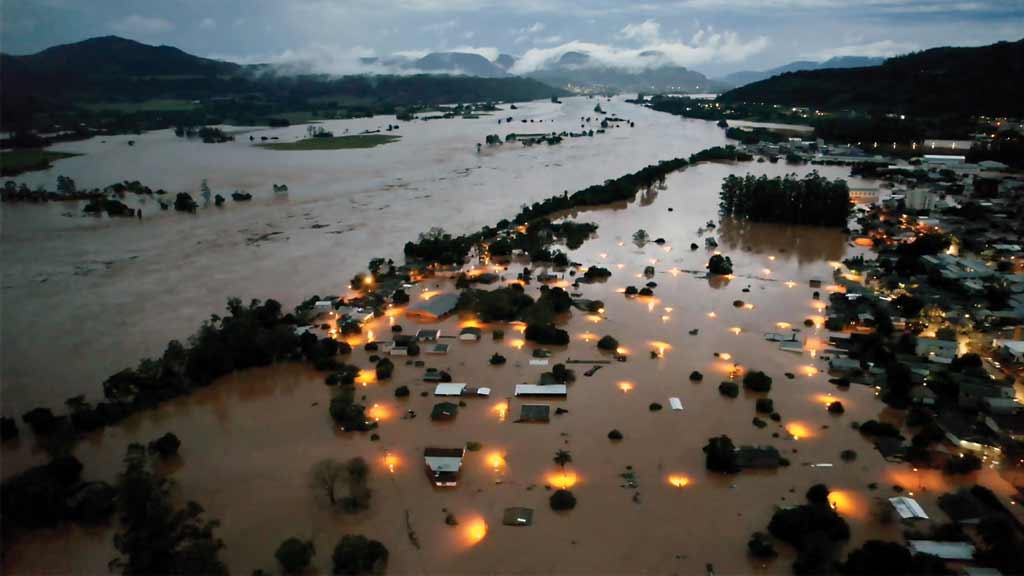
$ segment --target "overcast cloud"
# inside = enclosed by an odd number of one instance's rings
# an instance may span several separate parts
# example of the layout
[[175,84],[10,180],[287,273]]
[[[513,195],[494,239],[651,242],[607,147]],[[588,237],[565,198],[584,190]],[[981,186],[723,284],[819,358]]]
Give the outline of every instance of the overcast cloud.
[[[369,71],[361,58],[455,50],[470,51],[492,58],[501,52],[521,57],[515,71],[531,71],[573,50],[589,52],[595,63],[637,68],[671,62],[715,76],[742,69],[765,69],[799,59],[824,59],[840,55],[888,56],[943,45],[978,45],[1024,37],[1024,0],[643,0],[635,4],[616,0],[317,0],[166,0],[157,3],[132,0],[0,0],[0,48],[7,53],[30,53],[54,45],[112,33],[152,44],[170,44],[195,54],[248,62],[309,62],[316,70],[333,73]],[[642,54],[649,51],[661,53],[655,58]]]

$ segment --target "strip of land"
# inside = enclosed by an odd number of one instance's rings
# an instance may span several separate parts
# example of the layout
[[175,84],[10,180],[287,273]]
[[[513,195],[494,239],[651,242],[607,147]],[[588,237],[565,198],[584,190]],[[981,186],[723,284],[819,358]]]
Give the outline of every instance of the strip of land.
[[329,150],[370,148],[400,140],[399,136],[375,134],[365,134],[363,135],[356,135],[333,137],[315,137],[287,143],[258,144],[259,147],[274,150],[292,151],[313,150]]

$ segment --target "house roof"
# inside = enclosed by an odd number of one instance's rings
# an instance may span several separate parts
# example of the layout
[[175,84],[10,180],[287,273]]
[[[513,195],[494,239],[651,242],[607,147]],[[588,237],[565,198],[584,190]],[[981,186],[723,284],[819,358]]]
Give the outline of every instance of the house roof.
[[912,498],[903,496],[888,498],[902,519],[928,519],[928,516],[918,502]]
[[434,394],[436,396],[458,396],[462,394],[467,385],[464,383],[440,383],[435,387]]
[[424,316],[434,318],[440,318],[450,313],[455,307],[458,301],[459,295],[455,293],[445,293],[434,296],[427,300],[423,300],[416,302],[408,307],[406,314],[410,316]]
[[464,453],[464,448],[426,448],[424,451],[425,464],[435,473],[451,473],[458,472],[461,467]]
[[515,386],[515,396],[563,396],[567,395],[567,386],[563,384],[551,385],[543,385],[519,384]]
[[916,553],[929,554],[945,560],[972,560],[974,556],[975,547],[969,543],[965,542],[946,542],[930,540],[909,540],[908,543],[912,551]]
[[550,418],[550,405],[527,404],[521,405],[520,412],[519,421],[528,422],[548,422]]
[[456,416],[458,411],[458,407],[456,404],[448,402],[442,402],[435,405],[432,410],[431,415],[431,419],[437,419],[452,418]]
[[509,526],[528,526],[532,525],[533,511],[531,508],[519,507],[512,507],[504,509],[502,524]]

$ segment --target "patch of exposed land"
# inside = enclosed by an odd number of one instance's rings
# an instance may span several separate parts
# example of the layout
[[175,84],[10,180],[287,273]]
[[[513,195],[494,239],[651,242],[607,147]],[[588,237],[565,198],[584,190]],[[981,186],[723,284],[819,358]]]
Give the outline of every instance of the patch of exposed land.
[[307,138],[295,142],[283,143],[259,144],[259,147],[273,150],[286,151],[354,149],[371,148],[399,140],[400,136],[376,134],[369,134],[365,135],[357,135]]
[[38,170],[44,170],[52,167],[54,161],[79,155],[78,154],[31,148],[33,149],[16,149],[0,152],[0,176],[12,176],[27,172]]

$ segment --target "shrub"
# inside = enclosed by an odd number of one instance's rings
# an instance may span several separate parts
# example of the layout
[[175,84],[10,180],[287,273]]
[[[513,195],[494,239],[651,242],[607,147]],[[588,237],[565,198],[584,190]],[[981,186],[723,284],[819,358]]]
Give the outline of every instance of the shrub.
[[849,449],[845,449],[840,453],[840,457],[843,461],[847,462],[851,462],[857,459],[857,454],[855,450]]
[[552,510],[559,511],[570,510],[574,509],[577,503],[577,500],[573,493],[564,489],[559,489],[552,494],[549,501]]
[[756,412],[764,414],[773,412],[773,400],[769,398],[759,398],[756,402]]
[[710,438],[707,445],[703,449],[705,456],[705,460],[706,468],[711,471],[726,473],[734,473],[739,470],[736,460],[736,452],[734,444],[728,436],[720,435],[722,436]]
[[158,453],[162,457],[169,457],[177,453],[181,443],[179,439],[175,434],[168,432],[159,438],[149,443],[149,451]]
[[703,379],[703,375],[700,371],[695,370],[691,372],[689,376],[689,380],[694,381],[702,381]]
[[739,394],[739,386],[734,382],[729,382],[725,381],[719,384],[718,389],[721,395],[726,396],[732,398],[736,398]]
[[611,276],[611,272],[606,268],[595,266],[590,266],[584,274],[583,277],[588,280],[601,280],[609,278]]
[[751,371],[744,375],[743,382],[744,387],[757,392],[767,392],[771,390],[772,378],[768,376],[763,372],[759,371]]
[[779,556],[773,544],[769,539],[768,535],[761,532],[755,532],[748,541],[747,548],[750,555],[759,559],[771,559]]
[[894,426],[890,424],[873,420],[869,420],[859,425],[859,430],[862,434],[870,436],[889,437],[899,437],[900,435],[899,430]]
[[947,462],[943,470],[948,474],[963,475],[971,473],[981,469],[982,465],[981,459],[973,453],[967,453],[958,458],[954,457]]
[[482,443],[475,441],[470,441],[466,443],[466,449],[472,452],[479,451],[482,447]]
[[389,553],[385,546],[378,541],[369,539],[361,535],[347,535],[342,537],[336,546],[332,555],[333,567],[333,573],[339,575],[363,575],[383,572],[388,560]]
[[618,441],[623,439],[623,435],[618,429],[612,429],[608,434],[608,438],[614,441]]
[[489,363],[492,365],[504,365],[507,361],[505,357],[495,352],[490,358]]
[[376,364],[376,376],[378,380],[386,380],[391,378],[394,368],[393,362],[388,358],[383,358]]
[[711,256],[706,266],[710,274],[715,275],[727,275],[733,273],[731,258],[716,254]]
[[843,414],[845,410],[843,404],[839,401],[832,401],[828,406],[828,412],[832,414]]
[[409,387],[405,385],[401,385],[395,389],[394,394],[396,398],[409,397],[410,393]]
[[569,336],[567,332],[550,324],[529,324],[526,329],[524,335],[525,339],[531,341],[547,345],[567,345],[569,342]]
[[650,404],[649,405],[649,410],[653,412],[662,410],[663,406],[660,403],[654,402]]
[[618,349],[619,345],[617,340],[613,337],[609,335],[605,335],[597,342],[597,346],[599,350],[614,351]]
[[293,537],[282,542],[276,551],[275,556],[285,573],[297,573],[302,571],[307,568],[312,558],[315,554],[315,549],[312,541],[303,541]]
[[826,485],[818,483],[812,486],[811,487],[806,494],[807,501],[813,504],[829,505],[828,497],[830,492]]

